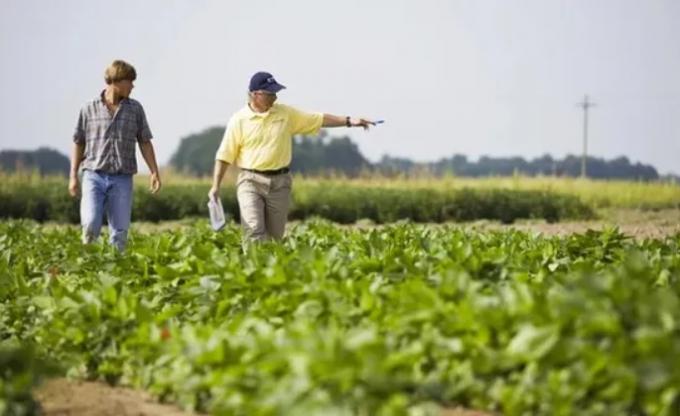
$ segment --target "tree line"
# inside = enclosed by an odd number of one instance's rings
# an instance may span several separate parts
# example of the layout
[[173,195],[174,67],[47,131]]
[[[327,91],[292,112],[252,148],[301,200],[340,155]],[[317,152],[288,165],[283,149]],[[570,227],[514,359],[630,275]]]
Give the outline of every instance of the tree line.
[[[361,153],[357,145],[348,136],[332,137],[323,130],[318,136],[298,136],[293,139],[293,150],[292,171],[310,176],[336,174],[353,177],[366,173],[388,176],[443,176],[450,175],[470,177],[490,176],[529,175],[578,177],[581,171],[581,160],[579,156],[569,155],[562,159],[557,159],[547,154],[530,160],[519,157],[495,157],[483,156],[476,161],[471,161],[464,155],[458,154],[432,162],[416,162],[406,158],[393,157],[386,155],[376,163],[369,162]],[[215,154],[224,134],[224,127],[212,127],[183,138],[168,163],[175,171],[192,176],[208,176],[212,174]],[[52,174],[68,175],[69,159],[53,149],[41,148],[34,151],[0,150],[0,169],[6,172],[37,170],[41,175]],[[662,178],[653,166],[638,162],[634,163],[624,156],[609,160],[590,156],[587,160],[587,174],[590,178],[603,179],[655,180],[662,179],[679,180],[677,176]]]
[[[318,136],[310,137],[300,136],[293,138],[293,151],[292,170],[310,176],[337,173],[351,177],[355,177],[363,172],[376,173],[386,176],[409,175],[421,175],[438,176],[451,175],[471,177],[490,176],[507,176],[517,174],[532,176],[540,175],[578,177],[581,171],[581,157],[569,155],[562,159],[556,159],[549,155],[529,160],[519,157],[495,157],[483,156],[477,161],[471,161],[464,155],[458,154],[432,162],[416,162],[406,158],[398,158],[385,155],[376,163],[369,162],[361,153],[357,145],[346,136],[332,137],[322,130]],[[211,175],[215,154],[224,133],[224,127],[214,127],[183,138],[179,147],[170,160],[170,165],[178,171],[192,175],[200,176]],[[587,157],[587,174],[589,178],[606,179],[656,180],[661,178],[653,166],[640,163],[632,163],[625,155],[611,160],[594,157]]]
[[37,171],[42,175],[67,175],[69,171],[70,163],[68,158],[59,152],[52,149],[42,147],[34,151],[11,150],[4,150],[0,151],[0,170],[6,172]]

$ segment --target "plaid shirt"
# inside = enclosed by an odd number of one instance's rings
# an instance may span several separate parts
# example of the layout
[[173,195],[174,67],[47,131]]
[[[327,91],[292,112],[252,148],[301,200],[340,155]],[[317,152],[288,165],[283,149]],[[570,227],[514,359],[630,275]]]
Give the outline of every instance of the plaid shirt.
[[137,167],[135,150],[136,144],[151,140],[152,136],[142,105],[137,101],[129,98],[121,100],[114,115],[111,115],[104,101],[104,90],[99,97],[85,105],[80,112],[73,139],[75,143],[85,144],[84,160],[80,166],[84,169],[112,174],[133,174],[137,173]]

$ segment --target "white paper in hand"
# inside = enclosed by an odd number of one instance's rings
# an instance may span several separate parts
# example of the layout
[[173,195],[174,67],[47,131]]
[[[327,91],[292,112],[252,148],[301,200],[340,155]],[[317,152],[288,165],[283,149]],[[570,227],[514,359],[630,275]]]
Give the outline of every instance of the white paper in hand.
[[217,231],[221,229],[225,226],[226,222],[223,207],[221,201],[219,197],[215,198],[209,198],[208,205],[210,220],[213,230]]

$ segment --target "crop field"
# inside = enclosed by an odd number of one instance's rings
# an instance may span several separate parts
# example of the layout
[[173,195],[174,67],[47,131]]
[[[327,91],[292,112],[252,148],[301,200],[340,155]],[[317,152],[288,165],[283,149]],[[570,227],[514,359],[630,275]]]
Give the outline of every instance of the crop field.
[[653,239],[635,240],[613,228],[554,237],[512,230],[477,230],[449,225],[390,224],[375,228],[341,227],[325,220],[313,219],[295,223],[284,242],[244,246],[236,224],[215,234],[204,219],[154,233],[133,231],[127,253],[119,254],[103,243],[83,247],[77,226],[46,226],[25,219],[0,222],[0,360],[3,364],[0,403],[5,414],[31,414],[37,405],[30,389],[39,376],[53,374],[132,387],[187,409],[223,415],[431,415],[459,406],[495,414],[677,415],[680,407],[680,234]]
[[[127,413],[154,415],[186,414],[181,410],[228,415],[449,415],[452,409],[474,409],[485,414],[530,415],[589,414],[680,415],[680,185],[669,183],[588,181],[556,178],[413,179],[401,178],[296,178],[288,232],[284,242],[245,246],[236,221],[217,234],[207,227],[205,200],[209,181],[169,175],[159,196],[149,195],[144,177],[137,177],[130,242],[126,253],[117,253],[103,242],[83,247],[78,226],[78,200],[67,197],[64,178],[29,175],[0,175],[0,415],[59,414],[64,408],[77,413],[71,401],[83,403],[83,391],[66,394],[64,388],[77,387],[74,380],[99,381],[87,407],[114,396],[127,404],[137,392],[176,407],[153,410],[145,405],[125,409]],[[228,216],[238,219],[238,206],[229,179],[221,194]]]
[[[400,220],[408,220],[421,223],[439,223],[490,220],[509,224],[518,220],[537,219],[553,223],[571,220],[587,220],[609,215],[601,213],[606,210],[636,210],[643,211],[680,210],[680,186],[672,183],[608,181],[590,181],[562,178],[495,178],[473,179],[456,178],[434,179],[389,179],[376,177],[353,180],[302,178],[295,179],[289,220],[302,220],[319,217],[343,224],[350,224],[363,220],[384,224]],[[42,222],[51,221],[74,223],[79,221],[78,201],[66,194],[67,183],[64,178],[54,177],[42,178],[36,175],[0,175],[0,218],[11,219],[25,218]],[[151,195],[146,188],[147,180],[143,176],[136,179],[132,216],[134,221],[165,221],[207,216],[206,202],[210,181],[170,175],[164,179],[164,189],[159,195]],[[221,196],[227,215],[236,220],[240,216],[233,186],[233,177],[225,181]]]

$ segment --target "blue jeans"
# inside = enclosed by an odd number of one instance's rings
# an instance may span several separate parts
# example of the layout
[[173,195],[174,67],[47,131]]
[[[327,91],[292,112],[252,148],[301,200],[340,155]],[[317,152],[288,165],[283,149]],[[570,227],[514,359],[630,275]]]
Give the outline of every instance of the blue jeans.
[[94,242],[99,236],[103,220],[104,213],[106,213],[110,231],[110,243],[120,251],[125,249],[128,231],[131,219],[133,182],[131,174],[108,174],[84,169],[82,179],[82,195],[80,209],[81,223],[83,228],[82,239],[86,244]]

